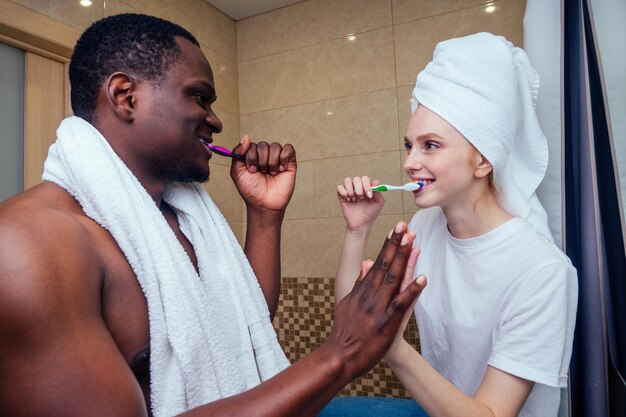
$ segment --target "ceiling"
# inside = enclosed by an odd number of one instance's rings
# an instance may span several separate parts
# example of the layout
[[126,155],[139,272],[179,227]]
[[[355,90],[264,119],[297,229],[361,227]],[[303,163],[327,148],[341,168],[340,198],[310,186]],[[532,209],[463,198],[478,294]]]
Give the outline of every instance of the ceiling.
[[207,2],[235,20],[239,20],[243,19],[270,11],[297,3],[301,2],[303,0],[206,0]]

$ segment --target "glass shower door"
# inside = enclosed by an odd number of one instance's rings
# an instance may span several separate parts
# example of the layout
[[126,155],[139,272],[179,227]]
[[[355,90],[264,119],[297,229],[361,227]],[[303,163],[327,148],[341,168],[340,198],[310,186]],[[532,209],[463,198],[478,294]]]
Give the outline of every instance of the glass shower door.
[[23,170],[24,151],[24,51],[4,44],[0,43],[0,201],[3,201],[23,190],[24,168]]

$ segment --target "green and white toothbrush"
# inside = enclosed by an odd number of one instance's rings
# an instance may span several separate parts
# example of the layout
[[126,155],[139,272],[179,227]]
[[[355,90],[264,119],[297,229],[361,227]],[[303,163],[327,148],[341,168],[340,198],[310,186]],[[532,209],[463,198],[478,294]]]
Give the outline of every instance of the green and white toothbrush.
[[421,181],[416,181],[418,182],[413,182],[407,183],[401,186],[388,185],[384,184],[379,185],[371,188],[374,191],[378,191],[380,192],[396,190],[400,190],[412,192],[417,190],[425,184]]

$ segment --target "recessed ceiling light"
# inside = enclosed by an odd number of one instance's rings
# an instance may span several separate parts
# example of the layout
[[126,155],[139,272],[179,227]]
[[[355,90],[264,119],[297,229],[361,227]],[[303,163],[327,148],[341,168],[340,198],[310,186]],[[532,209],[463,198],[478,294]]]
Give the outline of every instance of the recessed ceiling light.
[[348,40],[353,41],[356,39],[356,35],[354,34],[348,34],[347,37]]
[[80,0],[80,4],[85,7],[88,7],[92,5],[92,1],[90,0]]
[[486,13],[492,13],[496,10],[496,6],[494,4],[490,4],[486,6],[484,10],[485,10]]

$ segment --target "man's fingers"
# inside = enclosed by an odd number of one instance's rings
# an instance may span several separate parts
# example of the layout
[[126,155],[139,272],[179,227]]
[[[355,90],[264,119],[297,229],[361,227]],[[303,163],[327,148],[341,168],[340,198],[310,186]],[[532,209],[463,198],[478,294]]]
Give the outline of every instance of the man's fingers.
[[[402,222],[398,222],[387,238],[370,272],[372,276],[372,288],[377,289],[381,287],[383,281],[387,281],[391,284],[395,281],[400,281],[396,277],[400,277],[401,280],[404,275],[404,269],[408,255],[407,248],[410,238],[405,233],[406,227],[406,223]],[[397,285],[387,285],[388,289],[393,288],[386,297],[392,297],[391,291],[396,293],[400,282],[396,282]]]
[[412,250],[413,235],[408,233],[404,233],[401,238],[394,257],[391,262],[380,289],[382,291],[388,291],[388,297],[391,298],[398,292],[404,279],[407,266]]
[[279,167],[280,165],[280,158],[282,147],[279,143],[274,142],[269,145],[268,163],[267,161],[268,170],[271,175],[277,175],[280,171]]
[[282,148],[280,153],[279,170],[281,172],[293,167],[294,170],[297,164],[296,160],[296,152],[294,147],[290,144],[285,144]]
[[272,144],[262,141],[256,143],[251,141],[248,135],[244,135],[240,143],[232,151],[246,156],[246,166],[250,173],[254,173],[258,171],[264,174],[276,175],[281,172],[290,169],[295,170],[297,164],[296,160],[295,149],[290,143],[283,146],[280,143],[274,142]]
[[268,165],[270,157],[270,145],[266,142],[261,141],[256,144],[256,150],[258,159],[257,164],[258,169],[261,173],[265,174],[269,172],[268,169],[269,169]]
[[251,142],[249,137],[247,134],[242,137],[240,144],[237,145],[233,150],[233,152],[240,154],[245,154],[248,150],[251,144]]
[[254,173],[258,171],[258,162],[257,143],[250,143],[249,147],[246,153],[246,164],[248,168],[249,172]]
[[241,141],[233,150],[234,153],[246,156],[246,161],[242,162],[236,159],[233,159],[231,167],[231,175],[239,169],[241,168],[240,163],[244,163],[246,165],[246,169],[250,168],[250,164],[247,156],[246,155],[252,144],[248,135],[244,135],[241,140]]
[[412,306],[427,284],[426,276],[420,275],[414,280],[401,292],[391,302],[387,310],[387,316],[389,320],[393,320],[395,318],[401,320],[408,309]]

